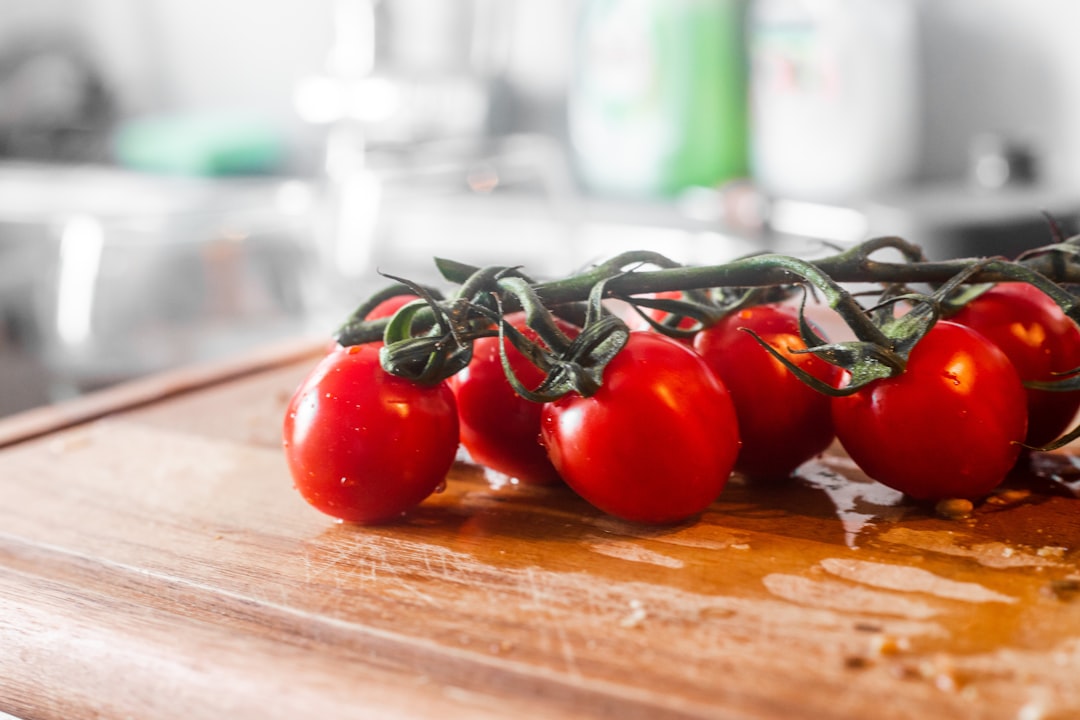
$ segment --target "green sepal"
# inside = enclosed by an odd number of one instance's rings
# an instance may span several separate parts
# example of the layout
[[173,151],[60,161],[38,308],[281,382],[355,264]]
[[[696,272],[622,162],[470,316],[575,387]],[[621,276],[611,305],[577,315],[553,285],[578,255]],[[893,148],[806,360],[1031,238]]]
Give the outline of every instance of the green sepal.
[[[630,330],[623,321],[604,310],[602,304],[604,293],[603,283],[598,283],[590,295],[584,324],[579,335],[572,340],[559,328],[551,314],[540,301],[532,287],[524,278],[510,276],[498,279],[499,288],[523,308],[526,325],[535,332],[543,345],[533,342],[508,322],[502,314],[502,294],[495,296],[500,306],[493,318],[497,321],[501,364],[508,381],[516,393],[532,402],[551,402],[572,392],[585,396],[593,395],[601,387],[604,368],[625,344]],[[527,388],[513,372],[507,349],[507,341],[546,375],[536,388]]]
[[[466,367],[473,356],[471,339],[463,337],[461,319],[451,316],[435,296],[422,286],[403,279],[388,276],[410,287],[420,298],[401,307],[387,322],[383,337],[384,345],[380,349],[380,363],[386,372],[422,384],[435,384]],[[421,311],[429,308],[435,319],[435,324],[422,335],[414,335],[414,322]],[[469,309],[458,301],[451,305],[458,315]]]
[[626,344],[630,331],[625,322],[604,309],[603,300],[606,295],[606,280],[598,283],[591,289],[587,307],[586,321],[581,332],[562,353],[555,357],[552,367],[545,379],[537,389],[537,394],[553,400],[573,392],[587,398],[596,393],[602,385],[603,372],[607,365]]

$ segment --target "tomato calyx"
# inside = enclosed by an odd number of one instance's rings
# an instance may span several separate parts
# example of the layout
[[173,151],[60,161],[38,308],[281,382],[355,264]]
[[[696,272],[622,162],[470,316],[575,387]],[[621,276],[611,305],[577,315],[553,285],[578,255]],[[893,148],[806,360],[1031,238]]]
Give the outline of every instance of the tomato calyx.
[[[602,281],[594,287],[587,304],[585,320],[580,333],[573,340],[560,330],[530,284],[518,277],[500,278],[500,287],[517,300],[525,314],[526,324],[536,332],[545,345],[534,343],[507,321],[500,309],[498,321],[500,355],[504,371],[515,392],[529,400],[540,403],[551,402],[573,392],[585,397],[595,394],[601,387],[604,368],[626,344],[630,331],[625,321],[606,311],[602,303],[605,293],[605,285]],[[508,356],[505,339],[546,374],[544,379],[536,389],[529,389],[515,376]],[[501,306],[501,296],[496,297]]]
[[[763,255],[752,258],[750,262],[780,267],[817,291],[832,310],[838,313],[855,336],[854,340],[831,342],[822,337],[806,317],[807,293],[805,289],[798,313],[800,334],[807,347],[794,352],[811,354],[846,371],[849,380],[841,387],[831,385],[808,373],[750,329],[742,328],[778,361],[803,382],[822,393],[833,396],[850,395],[871,382],[903,373],[910,350],[935,322],[940,312],[936,298],[908,291],[902,286],[885,287],[878,304],[866,310],[854,296],[814,265],[806,261],[781,255]],[[913,306],[909,312],[896,317],[893,308],[900,303],[908,303]]]
[[[571,339],[559,327],[554,312],[543,304],[533,287],[535,283],[517,267],[492,266],[476,269],[448,301],[425,287],[404,278],[384,275],[397,283],[363,304],[340,330],[336,339],[341,345],[360,344],[371,337],[371,327],[383,327],[380,361],[387,372],[420,384],[435,384],[466,368],[472,358],[474,340],[498,335],[501,360],[507,379],[518,394],[534,402],[549,402],[572,392],[588,397],[599,389],[604,368],[625,344],[629,331],[626,323],[603,308],[604,282],[596,283],[583,310],[575,303],[561,313],[576,318],[584,315],[581,332]],[[531,390],[516,376],[506,351],[510,344],[546,375],[543,383]],[[400,307],[388,320],[357,321],[380,300],[406,291],[420,298]],[[505,319],[507,314],[520,310],[524,313],[527,326],[536,333],[537,343]]]
[[[1069,296],[1033,270],[996,258],[973,261],[930,292],[915,292],[903,283],[887,283],[879,294],[878,303],[864,310],[854,296],[812,264],[791,258],[764,256],[762,262],[777,263],[802,278],[824,296],[829,306],[841,316],[855,336],[855,340],[831,343],[820,337],[805,316],[805,295],[800,310],[800,332],[807,347],[799,353],[811,353],[847,372],[847,382],[840,387],[830,386],[800,369],[778,350],[756,336],[758,342],[802,381],[820,392],[836,397],[851,395],[875,381],[904,373],[911,352],[943,316],[948,298],[978,293],[978,288],[968,290],[969,281],[981,273],[992,272],[1038,284],[1046,283],[1054,287],[1064,302],[1071,302]],[[862,252],[880,248],[864,246]]]

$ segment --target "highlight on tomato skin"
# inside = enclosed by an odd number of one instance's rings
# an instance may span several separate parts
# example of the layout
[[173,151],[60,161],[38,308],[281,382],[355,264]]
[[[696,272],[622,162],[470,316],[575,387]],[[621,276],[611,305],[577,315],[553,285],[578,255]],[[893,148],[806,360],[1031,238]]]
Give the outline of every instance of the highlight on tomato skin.
[[748,330],[785,355],[790,362],[833,387],[839,383],[843,371],[811,354],[792,352],[807,348],[799,333],[798,309],[786,305],[766,304],[738,310],[696,334],[693,346],[729,389],[738,419],[742,448],[734,468],[750,477],[771,479],[788,476],[800,465],[825,451],[834,439],[830,398],[805,384],[755,340]]
[[[1046,294],[1028,283],[1008,282],[997,284],[968,303],[948,319],[977,330],[1000,348],[1014,365],[1023,381],[1049,381],[1080,366],[1080,330]],[[1026,443],[1037,447],[1055,440],[1069,429],[1080,408],[1080,392],[1059,392],[1026,388],[1029,423]]]
[[453,394],[445,382],[423,387],[385,372],[379,364],[379,347],[374,344],[339,349],[325,356],[296,390],[288,406],[283,425],[283,443],[286,460],[295,486],[305,500],[317,510],[343,521],[370,524],[392,521],[423,501],[444,483],[458,448],[458,420]]
[[1000,485],[1017,460],[1027,429],[1026,395],[1014,366],[998,347],[972,328],[947,321],[938,321],[911,351],[904,373],[871,382],[851,395],[832,399],[833,418],[837,436],[848,455],[868,476],[917,500],[979,499]]
[[604,369],[602,387],[589,398],[573,393],[544,406],[540,431],[552,461],[568,485],[590,504],[607,513],[628,521],[652,524],[678,523],[702,512],[719,496],[731,473],[740,444],[735,411],[726,387],[695,352],[669,337],[649,331],[631,332],[626,344]]

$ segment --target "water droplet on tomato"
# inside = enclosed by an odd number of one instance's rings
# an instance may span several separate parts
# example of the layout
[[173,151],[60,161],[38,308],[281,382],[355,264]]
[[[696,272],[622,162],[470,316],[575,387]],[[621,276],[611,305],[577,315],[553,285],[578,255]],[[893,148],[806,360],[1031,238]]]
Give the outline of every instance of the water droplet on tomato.
[[447,488],[447,481],[444,479],[434,488],[433,493],[438,494],[445,492]]

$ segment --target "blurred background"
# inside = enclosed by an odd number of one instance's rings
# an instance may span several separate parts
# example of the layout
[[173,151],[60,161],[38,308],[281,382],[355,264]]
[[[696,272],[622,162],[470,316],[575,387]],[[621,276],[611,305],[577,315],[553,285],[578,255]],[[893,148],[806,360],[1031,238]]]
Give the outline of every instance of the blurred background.
[[650,248],[688,263],[720,262],[759,248],[807,254],[883,234],[902,234],[936,258],[1015,253],[1049,241],[1045,212],[1072,232],[1080,210],[1080,63],[1072,49],[1080,4],[1067,0],[418,0],[0,0],[0,416],[170,367],[220,358],[272,340],[303,335],[328,336],[356,303],[386,282],[377,270],[432,283],[434,255],[479,264],[522,264],[536,277],[560,275],[624,249]]

